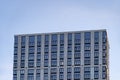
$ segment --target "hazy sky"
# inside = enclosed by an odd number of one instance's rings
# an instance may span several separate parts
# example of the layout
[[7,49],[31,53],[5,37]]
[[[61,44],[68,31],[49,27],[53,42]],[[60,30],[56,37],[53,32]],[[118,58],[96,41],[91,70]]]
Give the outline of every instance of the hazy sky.
[[53,32],[68,31],[69,31],[97,29],[107,29],[110,47],[110,80],[119,80],[120,78],[120,50],[120,22],[120,0],[0,0],[0,64],[0,80],[12,80],[12,76],[13,58],[13,52],[14,46],[13,48],[14,36],[16,34],[35,33]]

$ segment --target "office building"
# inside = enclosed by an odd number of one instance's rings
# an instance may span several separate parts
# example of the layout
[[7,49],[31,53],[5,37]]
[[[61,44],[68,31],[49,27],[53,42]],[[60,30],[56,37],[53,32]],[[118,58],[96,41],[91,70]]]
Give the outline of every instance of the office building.
[[102,29],[104,30],[93,30],[79,31],[59,32],[49,33],[31,34],[27,34],[15,35],[14,38],[14,56],[13,75],[13,80],[109,80],[109,48],[107,34],[106,30]]

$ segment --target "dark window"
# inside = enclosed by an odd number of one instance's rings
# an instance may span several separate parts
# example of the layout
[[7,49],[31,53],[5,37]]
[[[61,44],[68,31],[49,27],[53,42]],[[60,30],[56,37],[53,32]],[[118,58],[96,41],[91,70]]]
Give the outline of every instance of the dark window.
[[94,42],[97,43],[99,42],[99,32],[94,32]]

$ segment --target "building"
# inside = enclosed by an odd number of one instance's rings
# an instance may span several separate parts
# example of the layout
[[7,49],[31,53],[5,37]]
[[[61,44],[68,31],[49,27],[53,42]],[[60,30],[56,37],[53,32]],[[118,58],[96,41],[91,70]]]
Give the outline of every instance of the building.
[[61,32],[47,33],[33,34],[29,34],[15,35],[14,38],[14,56],[13,75],[13,80],[109,80],[109,47],[108,43],[107,34],[106,30],[102,29],[104,30],[95,30],[79,31]]

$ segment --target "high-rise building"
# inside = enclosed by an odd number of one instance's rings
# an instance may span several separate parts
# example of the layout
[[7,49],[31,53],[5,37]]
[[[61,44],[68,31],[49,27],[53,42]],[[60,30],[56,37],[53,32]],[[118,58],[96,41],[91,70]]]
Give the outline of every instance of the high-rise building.
[[106,30],[102,29],[104,30],[95,30],[79,31],[61,32],[47,33],[33,34],[29,34],[15,35],[14,38],[14,56],[13,75],[13,80],[109,80],[109,47],[108,43],[107,34]]

